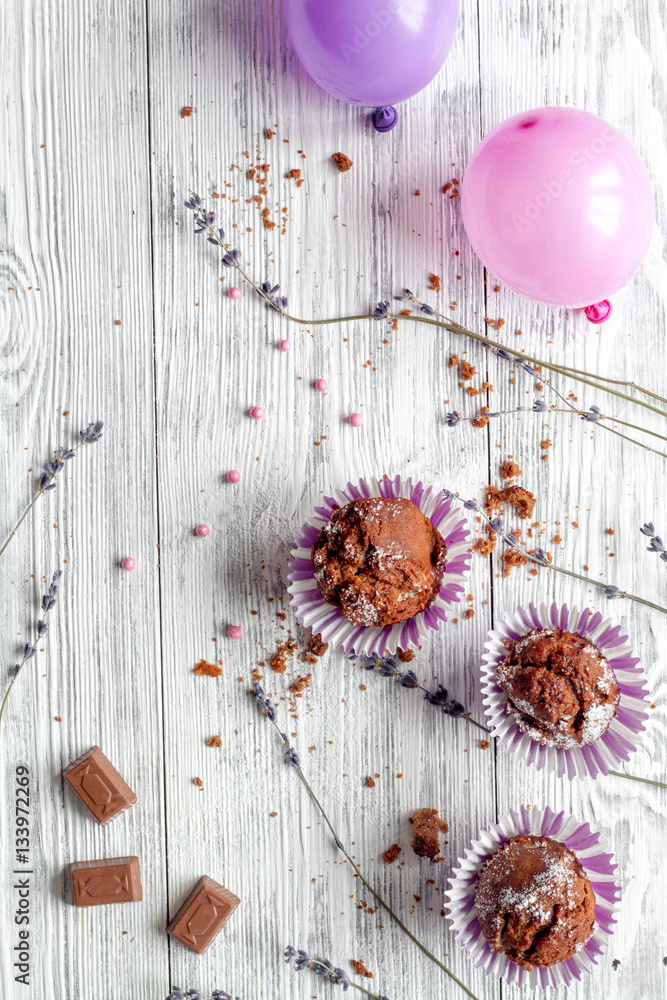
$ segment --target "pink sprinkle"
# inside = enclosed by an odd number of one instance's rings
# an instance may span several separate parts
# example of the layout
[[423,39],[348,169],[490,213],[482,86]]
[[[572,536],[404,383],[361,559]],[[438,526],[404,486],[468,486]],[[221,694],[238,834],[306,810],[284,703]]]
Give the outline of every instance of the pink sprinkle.
[[132,571],[135,567],[135,560],[130,556],[128,556],[123,558],[121,565],[122,568],[127,571]]
[[240,626],[234,625],[229,625],[226,630],[227,637],[234,640],[239,640],[242,635],[242,630]]
[[318,391],[322,392],[326,392],[328,389],[328,384],[325,379],[319,378],[315,383],[315,387]]
[[357,427],[362,426],[364,421],[363,416],[359,413],[352,413],[349,418],[349,422],[352,426]]
[[279,347],[281,351],[286,352],[290,352],[292,346],[290,340],[285,339],[280,342]]
[[262,419],[264,415],[264,409],[260,406],[253,406],[250,411],[250,415],[253,419],[258,420]]
[[241,480],[241,475],[238,470],[232,469],[227,474],[227,478],[230,483],[237,483]]
[[238,300],[241,296],[241,288],[234,286],[229,289],[229,296],[231,299]]
[[203,523],[196,526],[195,533],[198,537],[206,537],[209,533],[210,529],[208,525]]

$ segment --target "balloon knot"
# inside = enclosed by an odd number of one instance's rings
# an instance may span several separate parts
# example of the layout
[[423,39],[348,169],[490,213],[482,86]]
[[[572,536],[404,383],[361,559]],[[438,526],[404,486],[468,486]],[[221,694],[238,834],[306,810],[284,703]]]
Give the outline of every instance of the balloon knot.
[[386,106],[378,107],[374,112],[372,116],[372,122],[374,127],[377,131],[382,133],[391,131],[397,123],[398,119],[398,112],[395,107],[388,105]]
[[584,311],[586,317],[590,322],[598,324],[608,320],[612,312],[612,305],[610,301],[606,299],[586,307]]

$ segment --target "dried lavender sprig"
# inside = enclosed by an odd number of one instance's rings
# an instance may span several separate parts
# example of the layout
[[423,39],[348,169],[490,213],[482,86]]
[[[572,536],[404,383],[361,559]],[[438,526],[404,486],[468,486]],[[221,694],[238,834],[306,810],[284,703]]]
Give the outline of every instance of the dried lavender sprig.
[[25,643],[23,650],[23,659],[14,666],[9,684],[0,708],[0,730],[6,704],[10,693],[19,674],[27,661],[33,658],[37,652],[36,640],[45,636],[49,627],[47,620],[48,613],[52,610],[56,603],[59,586],[58,582],[62,576],[62,570],[58,570],[53,575],[46,594],[42,595],[41,608],[43,615],[37,622],[35,643],[29,642]]
[[[530,562],[584,582],[602,591],[609,600],[623,598],[642,604],[667,615],[667,608],[623,590],[615,585],[611,585],[594,579],[588,576],[566,568],[549,561],[544,551],[539,548],[533,551],[529,551],[521,546],[515,536],[504,531],[503,527],[502,518],[491,519],[480,504],[475,500],[462,500],[458,495],[446,489],[443,493],[444,498],[459,503],[467,509],[473,510],[480,515],[501,538],[503,542],[512,547]],[[499,529],[494,528],[493,524],[499,524]]]
[[[497,354],[502,351],[511,358],[516,357],[521,364],[530,363],[619,398],[636,404],[663,417],[667,416],[665,410],[639,400],[630,395],[611,388],[602,382],[629,386],[667,405],[667,399],[633,383],[606,378],[543,360],[527,354],[517,356],[506,346],[487,337],[448,320],[425,303],[419,302],[420,312],[426,315],[391,315],[386,317],[398,321],[410,320],[439,327],[457,335],[466,336],[484,345]],[[287,313],[286,307],[277,310],[289,321],[304,326],[334,325],[345,322],[378,319],[376,313],[369,313],[319,319],[303,319]],[[262,298],[267,299],[266,293],[251,279],[241,266],[237,257],[232,261],[223,259],[223,264],[236,267],[240,274]],[[203,208],[203,200],[194,194],[185,206],[195,211]],[[211,223],[209,230],[210,241],[227,249],[227,244],[219,243]],[[201,225],[195,232],[203,232]]]
[[2,556],[28,514],[39,498],[44,493],[52,491],[56,488],[58,475],[65,463],[73,458],[80,447],[84,444],[95,443],[100,440],[102,434],[103,422],[98,422],[90,424],[79,433],[79,442],[71,448],[61,447],[56,451],[53,459],[46,462],[44,466],[44,472],[40,478],[37,491],[7,539],[0,549],[0,556]]
[[455,982],[459,985],[472,1000],[479,1000],[461,980],[436,957],[409,929],[372,885],[365,877],[349,852],[342,843],[331,821],[307,779],[299,761],[298,755],[290,745],[275,719],[271,719],[266,706],[274,707],[259,685],[255,684],[250,694],[254,697],[264,714],[272,724],[282,739],[284,749],[293,751],[292,755],[286,752],[286,759],[295,771],[330,832],[336,845],[352,868],[361,882],[397,925],[420,950]]
[[[619,418],[603,414],[599,408],[592,406],[586,411],[573,408],[566,409],[547,405],[544,400],[538,398],[531,407],[518,407],[501,411],[480,413],[464,416],[458,411],[447,412],[445,420],[448,426],[454,427],[463,422],[472,422],[479,419],[480,415],[491,419],[521,413],[550,413],[579,415],[582,420],[589,422],[609,421],[644,433],[663,441],[667,441],[667,436]],[[658,451],[643,443],[624,435],[620,435],[627,440],[663,457],[667,457],[667,453]]]
[[650,539],[650,543],[646,550],[652,553],[659,554],[662,561],[667,562],[667,550],[660,536],[656,534],[653,522],[647,522],[639,529],[641,533]]
[[[204,994],[200,991],[195,989],[184,990],[177,986],[173,986],[169,995],[165,1000],[186,1000],[187,997],[191,1000],[234,1000],[232,995],[223,990],[214,989],[211,994]],[[238,996],[235,1000],[242,1000]]]
[[485,732],[489,732],[487,727],[475,720],[460,702],[450,697],[447,690],[443,685],[439,685],[435,690],[430,690],[420,684],[416,675],[412,670],[401,672],[397,658],[393,654],[377,657],[363,655],[359,656],[353,652],[347,654],[350,660],[357,662],[364,671],[376,671],[381,677],[392,678],[402,687],[422,690],[424,694],[424,700],[447,715],[453,718],[463,718]]
[[316,975],[327,980],[337,986],[341,986],[344,992],[351,987],[366,994],[374,1000],[388,1000],[388,997],[374,993],[362,985],[350,980],[346,972],[342,969],[336,967],[328,960],[311,959],[304,950],[298,950],[288,944],[285,954],[285,960],[288,965],[294,962],[295,971],[300,972],[309,969]]

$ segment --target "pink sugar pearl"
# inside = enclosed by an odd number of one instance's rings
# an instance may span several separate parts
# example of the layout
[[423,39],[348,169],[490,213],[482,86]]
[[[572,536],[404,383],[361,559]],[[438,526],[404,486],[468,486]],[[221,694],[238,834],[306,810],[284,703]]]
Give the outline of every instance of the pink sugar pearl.
[[326,392],[328,389],[328,382],[324,379],[321,378],[315,381],[315,387],[318,391],[322,392]]
[[230,483],[236,483],[240,482],[241,476],[240,472],[234,469],[227,472],[227,478]]
[[364,421],[363,416],[359,413],[352,413],[349,417],[349,422],[352,426],[357,427],[361,427]]
[[264,409],[260,406],[253,406],[250,411],[250,415],[253,419],[258,420],[262,419],[264,415]]
[[195,533],[198,537],[206,537],[209,533],[210,529],[208,525],[203,523],[196,526]]
[[279,347],[282,352],[289,352],[292,346],[290,340],[285,339],[280,342]]
[[234,640],[239,640],[242,635],[242,630],[240,626],[234,625],[229,625],[226,630],[227,637]]
[[131,556],[127,556],[122,559],[121,566],[124,570],[128,571],[132,571],[135,567],[135,560]]
[[229,289],[229,297],[234,300],[238,300],[241,296],[241,288],[234,286]]

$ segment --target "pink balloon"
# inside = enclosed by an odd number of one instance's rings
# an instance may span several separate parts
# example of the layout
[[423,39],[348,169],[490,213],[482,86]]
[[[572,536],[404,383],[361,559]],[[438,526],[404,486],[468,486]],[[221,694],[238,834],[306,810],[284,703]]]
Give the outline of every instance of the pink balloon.
[[616,128],[595,115],[573,108],[540,108],[510,118],[490,132],[475,151],[462,182],[461,201],[463,221],[472,246],[492,275],[521,295],[548,305],[577,308],[599,303],[627,283],[639,267],[649,247],[654,221],[653,192],[648,172],[636,149]]
[[459,0],[284,0],[284,11],[290,36],[298,56],[310,76],[325,90],[346,102],[371,107],[390,105],[406,100],[424,88],[440,70],[453,43],[458,22]]

